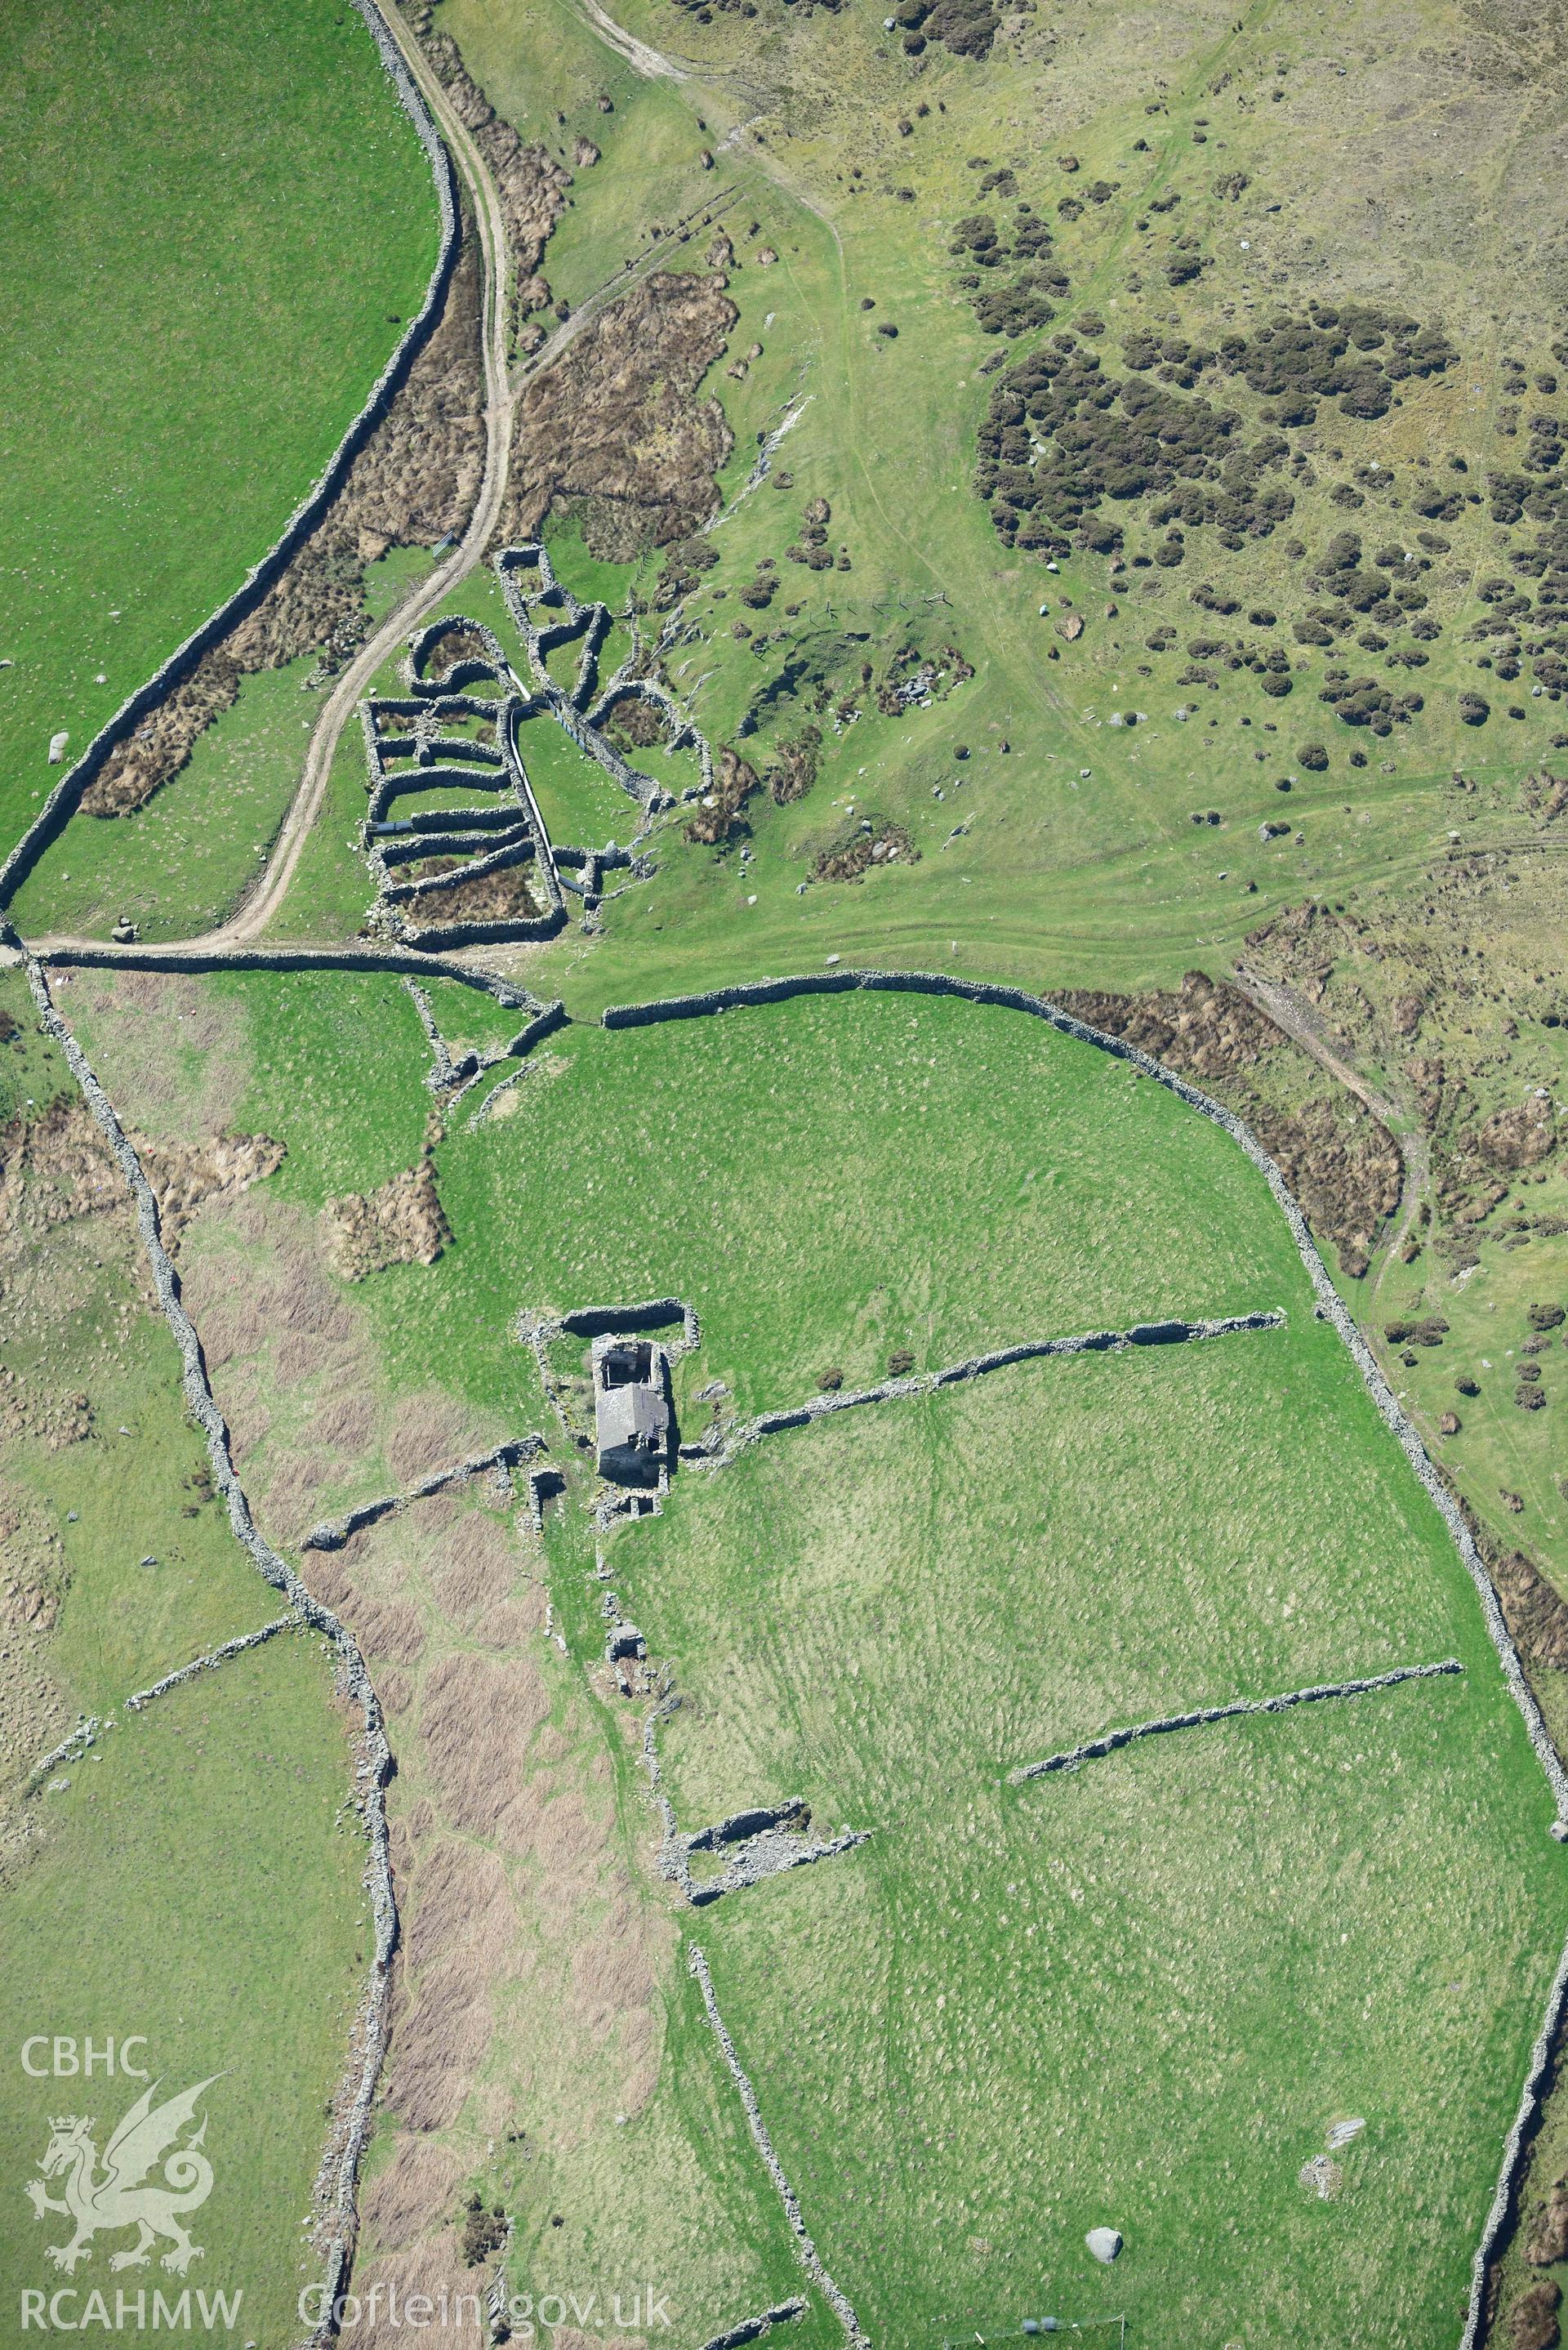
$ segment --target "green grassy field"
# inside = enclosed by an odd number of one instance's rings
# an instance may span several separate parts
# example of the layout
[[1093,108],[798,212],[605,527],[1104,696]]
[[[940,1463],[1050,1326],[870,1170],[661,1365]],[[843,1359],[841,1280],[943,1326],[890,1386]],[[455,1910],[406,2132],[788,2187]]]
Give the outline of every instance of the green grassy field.
[[[35,1214],[23,1246],[9,1233],[3,1363],[23,1391],[47,1399],[75,1393],[86,1398],[91,1430],[83,1440],[56,1446],[26,1426],[0,1437],[0,1482],[57,1535],[60,1602],[48,1643],[48,1663],[74,1711],[102,1713],[173,1668],[278,1613],[278,1603],[239,1549],[207,1480],[207,1449],[184,1411],[178,1355],[162,1318],[151,1311],[129,1216],[46,1219]],[[76,1104],[76,1088],[57,1052],[38,1034],[30,997],[16,972],[0,973],[0,1003],[19,1032],[0,1052],[0,1128]]]
[[[829,1367],[857,1385],[907,1346],[922,1369],[1021,1335],[1281,1305],[1288,1327],[1189,1350],[1038,1365],[766,1442],[716,1476],[682,1472],[662,1518],[625,1528],[608,1551],[613,1583],[683,1697],[662,1746],[682,1825],[802,1793],[826,1833],[845,1823],[876,1831],[857,1853],[727,1902],[692,1924],[825,2258],[877,2338],[912,2339],[1044,2303],[1080,2317],[1125,2304],[1153,2337],[1210,2323],[1266,2344],[1321,2332],[1424,2345],[1451,2323],[1565,1918],[1549,1800],[1457,1558],[1331,1333],[1262,1183],[1226,1137],[1127,1068],[1017,1016],[952,1003],[851,996],[621,1034],[571,1027],[553,1040],[507,1118],[452,1129],[436,1160],[454,1243],[435,1268],[399,1267],[361,1287],[389,1377],[411,1391],[436,1363],[448,1388],[528,1426],[541,1411],[515,1313],[674,1292],[699,1306],[704,1341],[676,1370],[685,1432],[701,1425],[696,1389],[717,1377],[736,1416],[807,1395]],[[1457,1656],[1463,1677],[1173,1739],[1016,1791],[998,1783],[1013,1765],[1145,1715]],[[575,1654],[598,1653],[600,1586],[563,1528],[552,1587]],[[1296,2183],[1332,2121],[1367,2119],[1327,2204]],[[295,1055],[275,1031],[270,1075],[245,1116],[288,1137]],[[1081,2241],[1102,2220],[1127,2230],[1125,2261],[1102,2280]],[[670,2041],[671,2083],[702,2044]]]
[[[1153,2339],[1206,2324],[1270,2344],[1319,2333],[1425,2344],[1457,2307],[1564,1913],[1548,1803],[1458,1561],[1333,1336],[1313,1320],[1300,1272],[1284,1285],[1291,1328],[1178,1356],[1097,1357],[1003,1373],[972,1389],[769,1440],[717,1477],[682,1476],[662,1520],[627,1528],[609,1552],[614,1584],[682,1695],[661,1746],[683,1826],[799,1793],[825,1834],[845,1824],[876,1831],[865,1850],[728,1902],[692,1924],[825,2257],[875,2337],[913,2340],[1045,2306],[1079,2318],[1125,2307]],[[1002,1773],[1120,1722],[1456,1654],[1465,1679],[1179,1739],[1012,1792]],[[1332,2121],[1368,2118],[1340,2204],[1318,2205],[1295,2179]],[[1266,1264],[1272,1212],[1259,1189],[1222,1223]],[[1103,2280],[1082,2248],[1085,2230],[1106,2220],[1127,2231],[1129,2254]],[[1076,1180],[1095,1187],[1060,1113],[1038,1120]],[[1182,1194],[1201,1236],[1217,1195],[1189,1177]],[[730,1368],[720,1331],[684,1378]],[[1215,1272],[1189,1245],[1187,1279],[1204,1292]],[[1147,1231],[1144,1202],[1107,1227]]]
[[[742,1414],[808,1394],[830,1363],[853,1385],[879,1374],[888,1350],[907,1345],[928,1369],[1017,1336],[1061,1335],[1180,1312],[1236,1313],[1303,1296],[1299,1263],[1282,1225],[1256,1222],[1231,1236],[1257,1180],[1238,1152],[1158,1086],[1026,1020],[963,1004],[859,996],[618,1035],[576,1025],[558,1033],[517,1089],[514,1113],[472,1128],[460,1118],[437,1152],[438,1182],[454,1239],[437,1268],[393,1267],[363,1291],[399,1384],[438,1364],[444,1382],[479,1401],[530,1395],[533,1364],[511,1335],[516,1313],[680,1293],[696,1305],[704,1323],[703,1379],[722,1376]],[[245,1006],[256,1045],[240,1121],[286,1141],[290,1155],[274,1184],[305,1204],[381,1180],[417,1156],[425,1047],[411,1006],[395,981],[314,978],[284,988],[240,976],[218,983]],[[355,1075],[373,1021],[379,1083]],[[1166,1187],[1149,1188],[1150,1165],[1166,1170]]]
[[[1204,1347],[1034,1366],[769,1441],[713,1478],[683,1471],[662,1517],[608,1544],[617,1586],[683,1700],[662,1733],[682,1825],[801,1793],[821,1825],[875,1831],[848,1856],[725,1902],[696,1921],[728,2020],[828,2266],[879,2343],[1127,2309],[1141,2338],[1286,2346],[1307,2338],[1416,2349],[1457,2332],[1472,2250],[1566,1918],[1550,1804],[1469,1583],[1336,1342],[1259,1177],[1168,1092],[1014,1014],[897,998],[789,1006],[607,1035],[586,1024],[552,1038],[487,1121],[469,1096],[433,1162],[452,1239],[434,1266],[400,1265],[355,1286],[355,1376],[381,1432],[320,1492],[325,1510],[390,1474],[394,1406],[434,1397],[441,1431],[552,1425],[517,1314],[675,1293],[701,1313],[703,1341],[675,1368],[682,1431],[881,1375],[896,1349],[923,1370],[1012,1337],[1282,1305],[1285,1329]],[[1562,688],[1534,690],[1554,624],[1526,525],[1489,512],[1488,476],[1531,463],[1551,504],[1531,417],[1568,426],[1556,378],[1556,263],[1533,221],[1552,217],[1560,75],[1534,32],[1455,0],[1006,16],[989,59],[906,43],[868,2],[796,17],[624,0],[616,17],[675,69],[639,74],[564,0],[441,0],[437,22],[524,137],[568,161],[592,138],[544,262],[555,296],[578,307],[637,247],[649,225],[726,193],[739,317],[704,386],[723,400],[734,452],[718,481],[717,562],[691,591],[665,666],[714,744],[763,768],[808,722],[822,734],[820,773],[792,806],[753,797],[717,849],[686,842],[677,812],[656,833],[654,877],[607,908],[604,931],[514,958],[540,993],[566,993],[577,1021],[608,1003],[844,961],[934,967],[1040,986],[1173,983],[1194,962],[1217,973],[1282,908],[1316,899],[1421,929],[1417,907],[1454,842],[1539,843]],[[210,257],[215,210],[242,241],[221,300],[151,286],[169,337],[119,328],[118,380],[95,312],[61,342],[58,282],[22,309],[18,414],[64,412],[38,354],[84,377],[90,357],[109,454],[90,494],[16,429],[18,815],[47,787],[47,733],[69,725],[73,747],[265,542],[384,353],[428,266],[429,192],[349,15],[238,64],[218,3],[171,33],[152,63],[190,94],[213,86],[178,200],[106,145],[73,198],[78,286],[100,246],[144,292],[149,187],[171,280]],[[793,2276],[666,1915],[657,1984],[657,2095],[628,2119],[561,2042],[524,2077],[576,1960],[547,1949],[533,1989],[497,2007],[487,2068],[452,2143],[518,2218],[514,2281],[565,2293],[635,2244],[686,2245],[701,2276],[691,2348]],[[994,363],[1074,338],[1107,374],[1192,392],[1179,361],[1139,368],[1124,348],[1140,332],[1213,348],[1314,302],[1390,304],[1449,335],[1459,356],[1373,418],[1324,403],[1310,423],[1230,369],[1194,368],[1199,397],[1283,438],[1289,518],[1220,533],[1161,494],[1112,489],[1050,570],[976,493]],[[425,1043],[406,994],[389,980],[203,983],[223,1012],[231,1124],[286,1141],[276,1222],[198,1231],[192,1280],[239,1289],[328,1199],[373,1188],[417,1160],[425,1128]],[[285,678],[248,695],[135,826],[59,846],[26,904],[36,931],[144,907],[149,934],[199,927],[233,900],[298,768],[300,702]],[[1562,1516],[1554,1415],[1512,1400],[1529,1302],[1557,1294],[1561,1239],[1516,1256],[1491,1236],[1473,1276],[1436,1285],[1430,1264],[1383,1268],[1378,1316],[1437,1303],[1454,1326],[1396,1365],[1424,1430],[1461,1368],[1481,1383],[1438,1441],[1495,1533],[1517,1523],[1551,1551]],[[651,1830],[628,1712],[607,1694],[602,1617],[576,1482],[549,1559],[569,1656],[527,1803],[614,1786],[615,1841],[587,1909],[551,1912],[574,1954],[642,1873]],[[228,1627],[229,1584],[202,1516],[159,1614],[135,1617],[136,1578],[115,1565],[124,1521],[88,1500],[76,1586],[126,1612],[112,1635],[62,1618],[72,1686],[109,1690],[180,1628]],[[1078,1773],[1009,1789],[1003,1774],[1071,1740],[1158,1711],[1456,1655],[1464,1674],[1144,1744]],[[346,735],[278,934],[351,936],[368,900],[361,753]],[[1005,244],[1033,207],[1066,282],[1054,316],[1017,340],[982,334],[956,224],[993,213]],[[184,1132],[217,1123],[198,1054],[150,1058],[117,1010],[72,1005],[115,1099]],[[1334,639],[1305,619],[1328,541],[1343,530],[1428,600]],[[545,816],[563,840],[625,837],[631,806],[552,741],[535,753]],[[669,550],[612,565],[581,537],[581,515],[549,525],[562,577],[618,608],[650,597]],[[1332,667],[1420,691],[1424,706],[1386,735],[1350,728],[1320,699]],[[270,1399],[265,1347],[232,1375],[243,1405],[278,1406],[253,1463],[307,1446],[317,1390]],[[855,885],[807,879],[839,837],[897,825],[909,850]],[[972,670],[927,707],[887,706],[905,650]],[[126,36],[94,29],[91,72],[119,105],[148,68]],[[1522,1068],[1455,1044],[1479,1110],[1516,1097]],[[1299,2182],[1335,2121],[1366,2117],[1321,2201]],[[444,605],[514,638],[493,575],[477,572]],[[352,1886],[306,1908],[320,1948],[352,1931]],[[81,72],[26,243],[56,212]],[[1533,914],[1512,941],[1542,992],[1554,968]],[[490,1007],[438,1004],[453,1041],[492,1036]],[[22,1887],[68,1928],[51,1850]],[[530,2094],[544,2158],[495,2131]],[[1511,663],[1492,623],[1518,588],[1529,614]],[[829,567],[788,556],[825,502]],[[794,419],[771,478],[747,487],[762,436]],[[237,1911],[268,1837],[232,1846]],[[286,187],[287,220],[252,260],[263,202]],[[1398,1093],[1410,1047],[1390,1035],[1370,1057]],[[299,1751],[324,1803],[327,1711]],[[1123,2228],[1115,2269],[1089,2262],[1084,2230]],[[126,1346],[116,1399],[161,1359]],[[722,2217],[698,2254],[693,2182]],[[192,1960],[249,1992],[216,1940]],[[137,1454],[174,1473],[174,1426]],[[171,478],[216,483],[216,521]],[[222,177],[246,137],[247,203]],[[1465,724],[1460,691],[1485,691],[1485,724]]]
[[9,47],[0,96],[2,135],[26,167],[10,175],[5,212],[9,317],[0,495],[0,568],[7,585],[0,714],[6,764],[0,827],[7,844],[22,831],[49,785],[48,738],[67,729],[71,757],[178,641],[237,586],[317,476],[421,300],[435,255],[436,225],[429,168],[358,16],[319,0],[284,0],[263,37],[238,0],[202,0],[199,5],[92,15],[53,5],[31,11]]
[[[80,1141],[46,1139],[59,1117],[86,1117],[59,1055],[39,1036],[20,973],[0,973],[0,1004],[17,1029],[0,1051],[0,1123],[10,1141],[29,1123],[28,1174],[6,1199],[4,1360],[22,1393],[47,1405],[74,1392],[91,1415],[86,1437],[59,1445],[26,1421],[0,1437],[0,1502],[6,1509],[8,1697],[5,1896],[0,1901],[1,2003],[15,2044],[38,2032],[63,2041],[146,2035],[144,2061],[170,2095],[213,2074],[206,2147],[217,2181],[192,2232],[204,2251],[191,2285],[239,2296],[239,2337],[281,2350],[295,2339],[295,2294],[315,2270],[295,2275],[285,2246],[308,2199],[368,1960],[360,1838],[343,1805],[351,1783],[340,1710],[316,1645],[285,1638],[132,1715],[125,1698],[216,1644],[275,1617],[280,1605],[234,1541],[182,1396],[179,1359],[162,1317],[151,1308],[136,1232],[111,1174],[107,1212],[67,1206]],[[90,2110],[99,2153],[142,2085],[102,2074],[14,2079],[0,2106],[0,2137],[19,2183],[44,2155],[52,2114]],[[8,2296],[67,2282],[44,2257],[70,2230],[57,2214],[40,2227],[17,2193],[0,2229],[0,2266]],[[115,1726],[27,1802],[17,1782],[80,1711]],[[15,1575],[27,1588],[42,1534],[57,1545],[43,1560],[52,1613],[28,1627],[11,1610]],[[128,2239],[117,2232],[77,2281],[80,2309]],[[197,1133],[211,1115],[194,1043],[184,1058]],[[51,1725],[25,1752],[24,1722]],[[181,2288],[154,2268],[172,2307]],[[161,1055],[140,1053],[143,1084]]]
[[[312,1643],[284,1638],[170,1696],[103,1737],[100,1758],[72,1765],[66,1792],[47,1794],[44,1845],[0,1908],[5,2031],[13,2048],[37,2033],[97,2042],[144,2034],[143,2064],[170,2096],[207,2078],[205,2152],[216,2175],[210,2199],[189,2224],[204,2254],[186,2280],[193,2288],[243,2294],[235,2338],[278,2350],[297,2339],[296,2293],[317,2272],[287,2248],[305,2217],[369,1956],[361,1835],[340,1809],[348,1783],[343,1733],[327,1669]],[[10,2307],[25,2287],[50,2291],[67,2282],[45,2259],[45,2246],[66,2241],[71,2223],[55,2214],[40,2225],[19,2192],[47,2146],[52,2114],[90,2111],[99,2154],[142,2085],[102,2074],[93,2079],[15,2076],[0,2111],[0,2139],[17,2191],[7,2200],[0,2251]],[[87,2292],[106,2286],[107,2256],[130,2241],[119,2232],[99,2238],[67,2312],[85,2311]],[[172,2279],[156,2267],[115,2280],[133,2296],[140,2283],[178,2296]]]
[[281,670],[245,678],[236,705],[198,740],[188,765],[136,813],[112,820],[78,815],[16,895],[10,915],[24,937],[49,931],[105,938],[123,916],[134,921],[147,941],[188,938],[217,925],[263,869],[293,795],[315,705],[303,700],[299,687],[315,664],[306,655]]

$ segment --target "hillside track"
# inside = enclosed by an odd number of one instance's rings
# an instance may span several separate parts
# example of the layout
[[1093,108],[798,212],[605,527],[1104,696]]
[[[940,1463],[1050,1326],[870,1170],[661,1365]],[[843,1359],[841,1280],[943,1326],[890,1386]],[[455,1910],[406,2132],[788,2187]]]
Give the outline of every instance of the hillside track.
[[456,163],[472,207],[483,266],[483,353],[485,390],[485,460],[479,494],[467,528],[456,547],[376,629],[339,678],[317,719],[297,789],[256,888],[237,912],[198,942],[206,948],[246,944],[260,939],[283,902],[322,806],[341,733],[379,671],[417,626],[479,564],[494,530],[505,492],[515,404],[505,358],[506,241],[499,192],[482,156],[435,73],[394,7],[388,7],[385,19]]

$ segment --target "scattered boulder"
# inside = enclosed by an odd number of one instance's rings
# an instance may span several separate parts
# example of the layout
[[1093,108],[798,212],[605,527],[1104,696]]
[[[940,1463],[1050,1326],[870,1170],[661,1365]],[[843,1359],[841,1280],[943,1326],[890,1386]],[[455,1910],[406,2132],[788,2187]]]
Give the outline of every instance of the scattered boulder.
[[1123,2238],[1119,2230],[1110,2227],[1101,2226],[1089,2230],[1085,2240],[1091,2255],[1102,2264],[1108,2265],[1116,2260],[1123,2248]]

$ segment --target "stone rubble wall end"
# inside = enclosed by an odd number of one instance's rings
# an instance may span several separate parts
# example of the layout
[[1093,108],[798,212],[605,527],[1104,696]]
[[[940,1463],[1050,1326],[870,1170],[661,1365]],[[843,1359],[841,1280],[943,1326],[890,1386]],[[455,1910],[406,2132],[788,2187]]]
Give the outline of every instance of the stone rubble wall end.
[[537,1044],[569,1023],[564,1000],[558,999],[541,1009],[508,1043],[502,1058],[525,1058]]
[[435,1471],[406,1492],[376,1499],[355,1508],[336,1520],[320,1523],[301,1539],[299,1550],[328,1552],[341,1548],[356,1533],[390,1514],[399,1513],[414,1501],[428,1498],[455,1483],[467,1482],[492,1470],[509,1470],[533,1459],[545,1449],[543,1437],[535,1433],[505,1441],[483,1454],[470,1457]]
[[1007,1774],[1008,1783],[1017,1786],[1040,1777],[1076,1768],[1085,1761],[1102,1759],[1140,1740],[1246,1716],[1280,1713],[1294,1707],[1333,1700],[1352,1699],[1413,1681],[1462,1674],[1463,1667],[1456,1659],[1439,1662],[1394,1669],[1374,1677],[1312,1686],[1259,1700],[1236,1700],[1223,1704],[1157,1718],[1111,1731],[1034,1762],[1016,1768]]
[[103,1725],[101,1716],[82,1717],[69,1734],[56,1746],[34,1763],[21,1785],[24,1795],[31,1795],[46,1777],[61,1764],[74,1761],[93,1745]]
[[50,793],[31,826],[0,867],[0,910],[8,905],[21,883],[72,817],[87,786],[130,733],[266,593],[317,525],[341,490],[355,459],[387,412],[440,317],[461,244],[461,218],[453,167],[431,116],[375,0],[352,0],[375,43],[383,67],[431,163],[440,224],[438,255],[421,306],[331,458],[275,541],[230,597],[176,648],[107,723]]
[[[461,1072],[460,1065],[454,1062],[446,1041],[435,1019],[432,1003],[427,989],[413,979],[405,977],[402,983],[414,1005],[431,1049],[432,1065],[425,1081],[428,1090],[439,1092],[458,1082]],[[464,1060],[472,1060],[472,1055],[465,1055]]]
[[42,1027],[61,1052],[129,1186],[157,1297],[182,1359],[183,1394],[192,1418],[205,1437],[214,1484],[226,1503],[232,1532],[265,1581],[286,1594],[293,1614],[324,1636],[335,1658],[339,1686],[360,1710],[362,1760],[356,1772],[369,1856],[364,1882],[371,1904],[374,1952],[366,1992],[352,2033],[358,2076],[341,2126],[323,2162],[332,2209],[323,2280],[328,2306],[348,2277],[357,2230],[356,2185],[386,2041],[391,1967],[399,1925],[389,1856],[385,1786],[393,1768],[380,1704],[358,1645],[341,1620],[312,1594],[294,1568],[259,1534],[233,1462],[228,1429],[213,1396],[200,1340],[181,1299],[179,1278],[162,1240],[157,1201],[135,1150],[72,1032],[54,1005],[40,961],[29,954],[25,968]]
[[831,1839],[812,1841],[783,1829],[763,1832],[741,1847],[718,1878],[698,1880],[691,1874],[688,1864],[680,1879],[692,1907],[708,1906],[729,1894],[755,1886],[776,1875],[839,1856],[867,1841],[871,1831],[845,1830]]
[[805,1798],[795,1796],[772,1806],[753,1806],[728,1816],[714,1825],[697,1831],[684,1839],[687,1852],[713,1850],[802,1819],[806,1810]]
[[742,2350],[742,2346],[754,2341],[774,2325],[799,2318],[807,2313],[809,2303],[803,2297],[795,2297],[779,2303],[714,2337],[702,2346],[702,2350]]
[[783,2168],[765,2126],[753,2085],[742,2064],[719,2008],[704,1951],[695,1942],[689,1947],[689,1970],[699,1985],[709,2023],[739,2095],[753,2138],[769,2175],[796,2242],[797,2254],[807,2275],[836,2314],[854,2350],[870,2350],[870,2343],[851,2303],[828,2272],[805,2226],[798,2199]]

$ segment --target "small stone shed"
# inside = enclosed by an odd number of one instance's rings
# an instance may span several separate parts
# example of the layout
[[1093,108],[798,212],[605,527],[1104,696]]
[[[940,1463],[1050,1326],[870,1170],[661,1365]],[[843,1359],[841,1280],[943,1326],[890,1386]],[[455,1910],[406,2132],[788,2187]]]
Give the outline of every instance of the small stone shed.
[[598,1472],[607,1479],[628,1486],[656,1486],[670,1460],[673,1426],[665,1350],[649,1340],[606,1335],[595,1339],[591,1356]]

